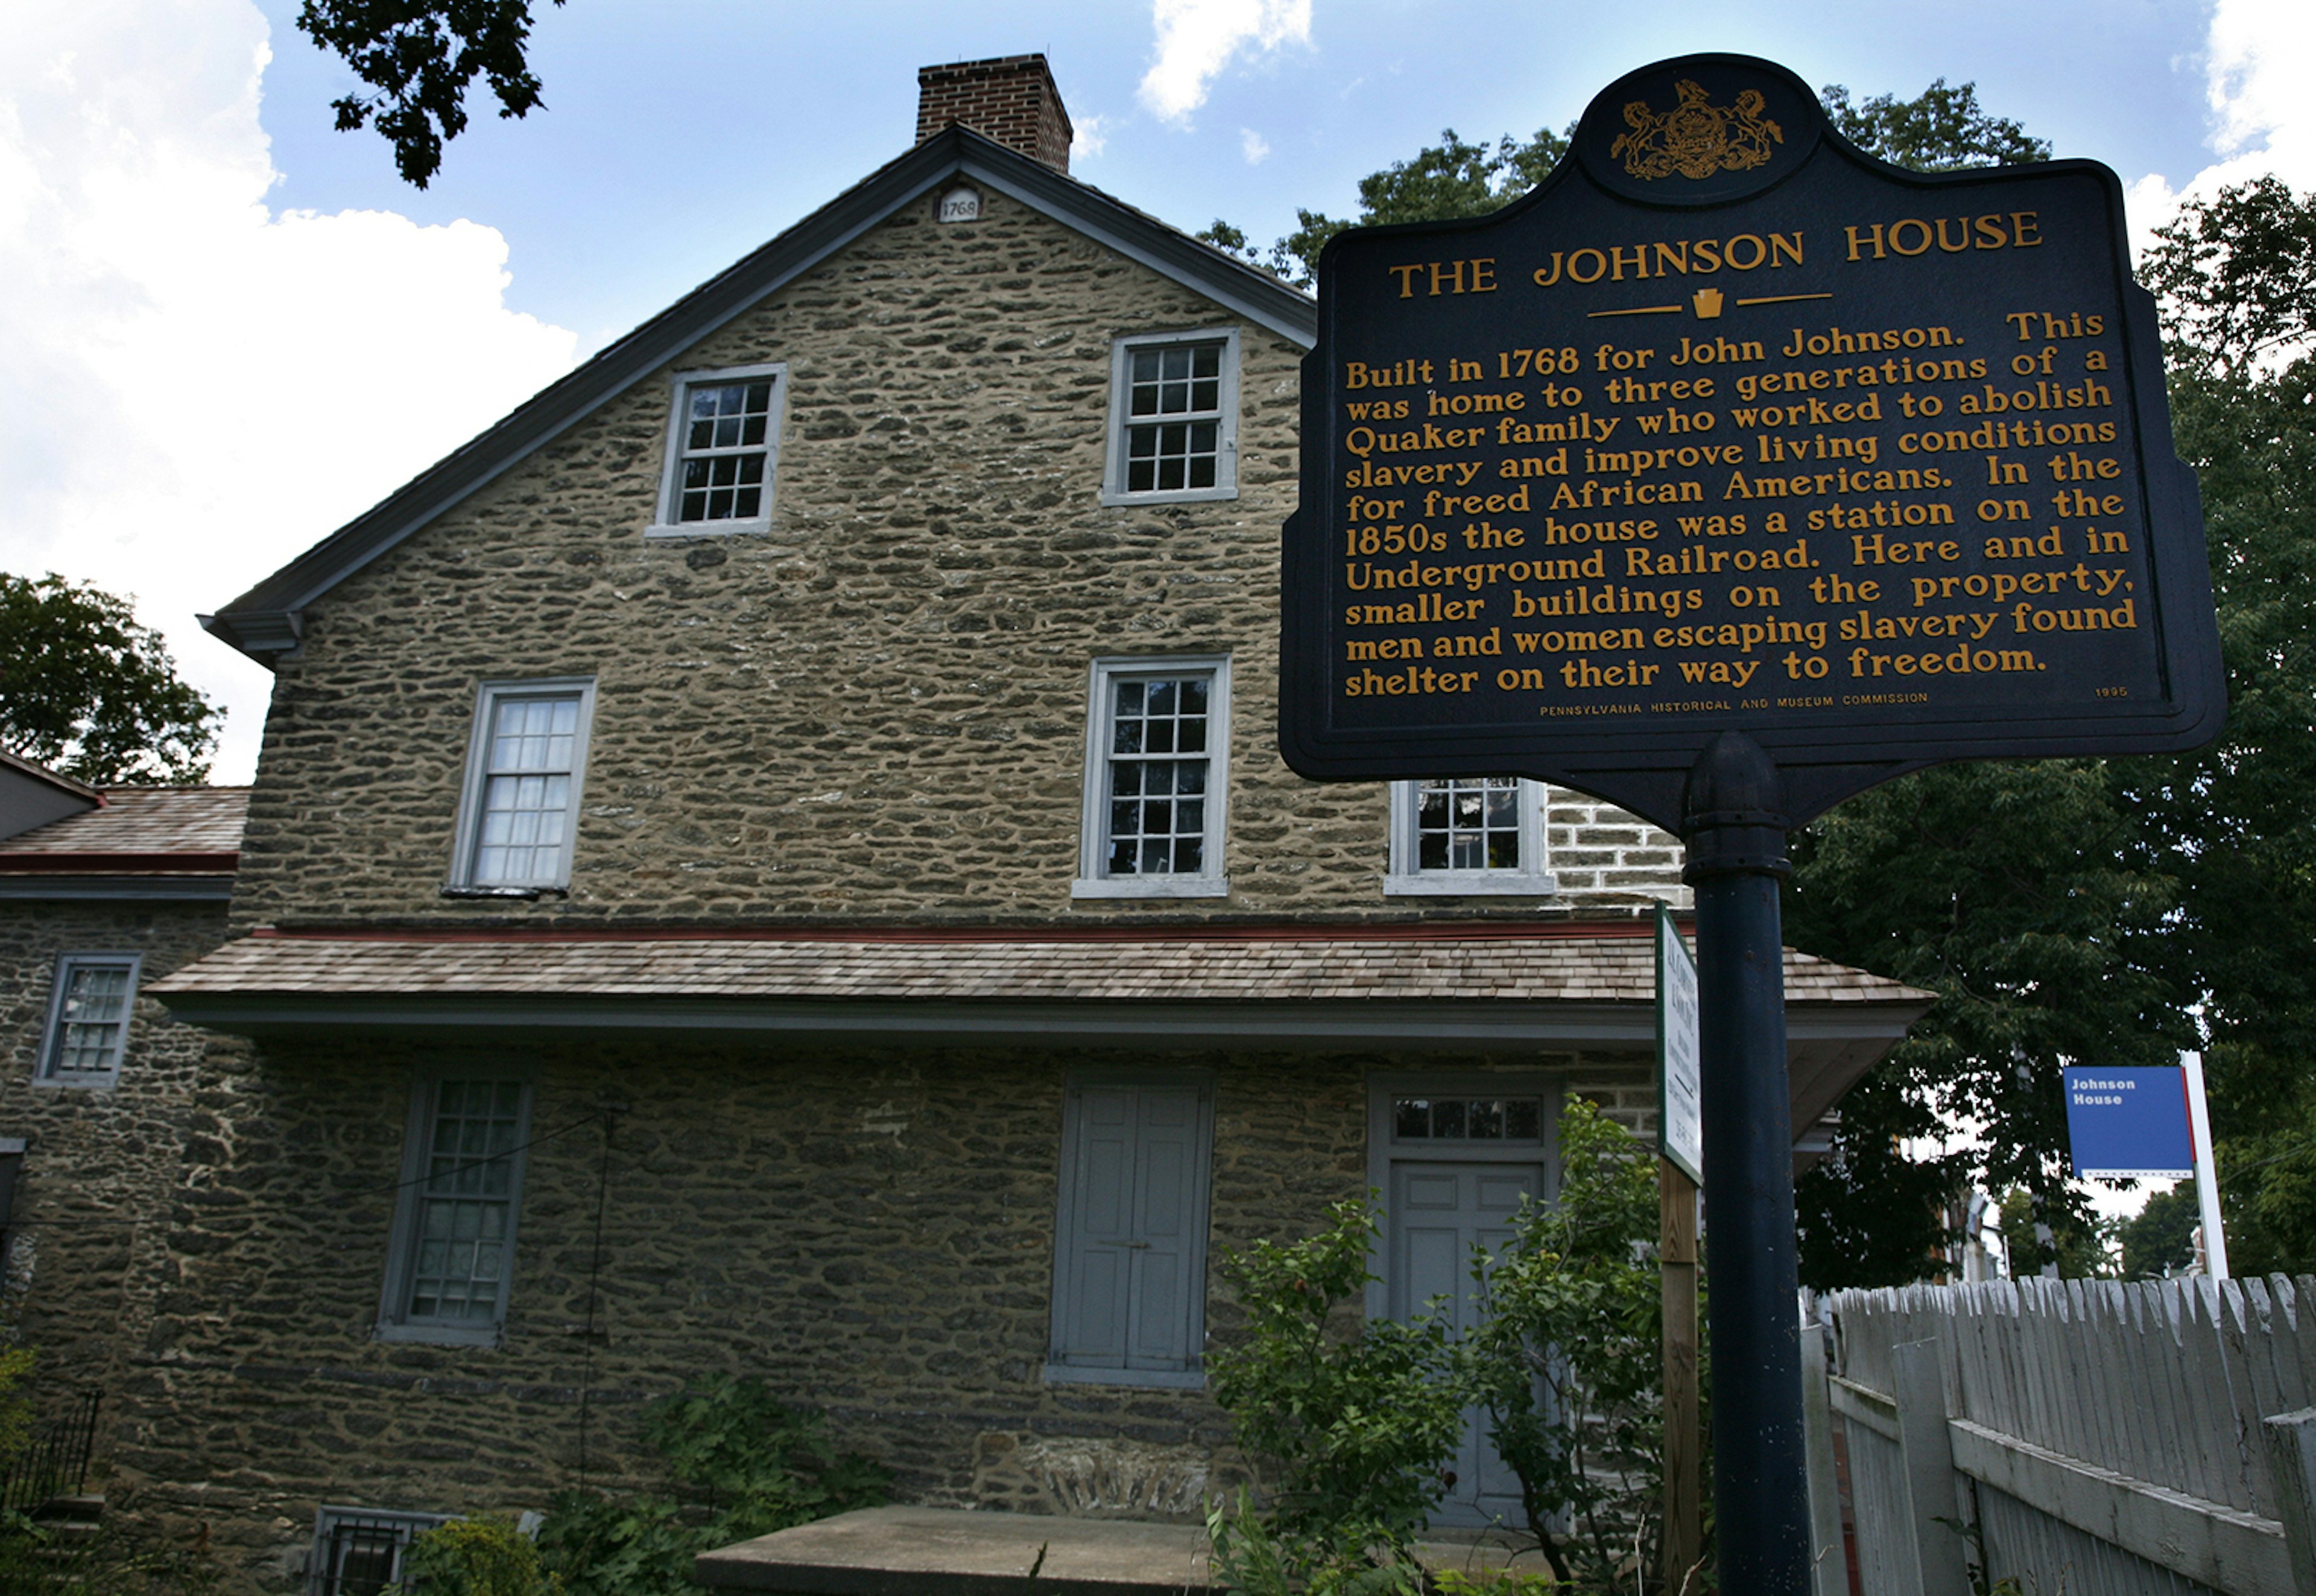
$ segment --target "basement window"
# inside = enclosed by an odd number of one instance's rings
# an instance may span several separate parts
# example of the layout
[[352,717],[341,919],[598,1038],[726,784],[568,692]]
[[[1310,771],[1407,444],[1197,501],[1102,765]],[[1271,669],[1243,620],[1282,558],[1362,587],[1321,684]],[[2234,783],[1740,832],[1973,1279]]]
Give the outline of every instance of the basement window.
[[405,1590],[405,1557],[410,1543],[416,1536],[449,1521],[448,1515],[326,1505],[319,1508],[305,1589],[307,1596],[384,1596]]

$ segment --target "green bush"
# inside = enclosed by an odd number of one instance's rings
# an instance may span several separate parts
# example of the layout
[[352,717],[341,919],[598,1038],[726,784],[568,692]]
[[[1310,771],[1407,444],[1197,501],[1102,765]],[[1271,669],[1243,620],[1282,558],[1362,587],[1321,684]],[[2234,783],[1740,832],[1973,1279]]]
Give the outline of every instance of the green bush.
[[858,1454],[839,1454],[827,1437],[824,1414],[782,1406],[755,1378],[713,1377],[684,1393],[655,1402],[646,1413],[645,1437],[666,1460],[673,1490],[619,1499],[592,1493],[566,1492],[554,1498],[538,1538],[543,1566],[568,1596],[676,1596],[699,1590],[689,1576],[696,1554],[814,1520],[884,1502],[890,1476]]
[[478,1515],[450,1521],[413,1538],[404,1566],[412,1596],[559,1596],[563,1585],[545,1572],[538,1547],[507,1519],[493,1515]]
[[1445,1469],[1460,1439],[1465,1396],[1447,1326],[1428,1314],[1408,1324],[1360,1320],[1352,1306],[1371,1280],[1367,1263],[1376,1236],[1376,1215],[1364,1201],[1332,1205],[1333,1224],[1315,1237],[1288,1245],[1260,1241],[1227,1257],[1221,1269],[1248,1321],[1243,1339],[1207,1359],[1214,1397],[1232,1415],[1240,1445],[1273,1464],[1271,1512],[1259,1515],[1247,1501],[1209,1511],[1218,1568],[1237,1589],[1265,1590],[1271,1565],[1291,1583],[1352,1596],[1412,1576],[1406,1549],[1446,1487]]

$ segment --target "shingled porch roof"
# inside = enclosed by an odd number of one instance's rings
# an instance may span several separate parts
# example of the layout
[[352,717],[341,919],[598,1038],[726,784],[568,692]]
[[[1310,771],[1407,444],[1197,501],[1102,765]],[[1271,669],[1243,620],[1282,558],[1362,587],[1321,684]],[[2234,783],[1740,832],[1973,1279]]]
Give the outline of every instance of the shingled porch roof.
[[[1645,921],[1622,925],[1170,928],[523,931],[264,929],[227,945],[148,989],[185,1021],[245,1035],[320,1029],[722,1032],[910,1043],[1189,1046],[1506,1053],[1543,1050],[1645,1051],[1654,1044],[1654,951]],[[1796,1128],[1812,1122],[1899,1040],[1933,995],[1790,950],[1785,962]]]

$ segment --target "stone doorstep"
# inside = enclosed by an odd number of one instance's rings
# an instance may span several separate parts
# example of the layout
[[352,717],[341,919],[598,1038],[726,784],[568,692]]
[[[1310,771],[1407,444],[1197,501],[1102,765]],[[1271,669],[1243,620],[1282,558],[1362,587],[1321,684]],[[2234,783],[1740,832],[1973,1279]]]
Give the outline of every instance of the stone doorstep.
[[[856,1511],[700,1555],[695,1560],[693,1579],[710,1589],[785,1592],[799,1596],[1118,1596],[1210,1589],[1207,1539],[1203,1526],[890,1505]],[[1424,1543],[1418,1553],[1430,1566],[1502,1566],[1514,1549],[1501,1538],[1476,1534]]]

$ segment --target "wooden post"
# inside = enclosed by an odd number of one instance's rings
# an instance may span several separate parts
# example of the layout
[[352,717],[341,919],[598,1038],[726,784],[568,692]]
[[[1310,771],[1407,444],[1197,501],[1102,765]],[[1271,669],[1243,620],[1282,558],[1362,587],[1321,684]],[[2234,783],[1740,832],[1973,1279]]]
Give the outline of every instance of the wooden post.
[[1697,1184],[1670,1159],[1660,1158],[1663,1452],[1662,1547],[1665,1596],[1694,1596],[1701,1585],[1702,1535],[1702,1456],[1699,1405],[1698,1358]]
[[2316,1591],[2316,1407],[2264,1418],[2262,1423],[2275,1483],[2278,1509],[2296,1587],[2303,1592]]
[[1911,1512],[1911,1547],[1918,1589],[1922,1596],[1971,1596],[1949,1427],[1938,1342],[1928,1340],[1899,1344],[1891,1349],[1901,1454]]

